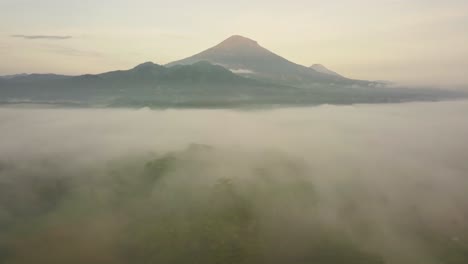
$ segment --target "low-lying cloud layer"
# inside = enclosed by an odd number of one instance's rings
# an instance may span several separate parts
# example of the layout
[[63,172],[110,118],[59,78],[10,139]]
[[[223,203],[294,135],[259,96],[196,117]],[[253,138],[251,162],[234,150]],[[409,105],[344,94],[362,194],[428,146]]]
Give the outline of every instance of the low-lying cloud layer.
[[[0,240],[0,258],[13,263],[64,263],[93,263],[185,263],[198,260],[204,263],[358,263],[465,263],[468,239],[468,163],[468,120],[468,101],[385,105],[327,106],[256,111],[196,110],[54,109],[0,108],[0,193],[0,231],[7,231],[7,236]],[[61,250],[49,253],[39,245],[45,240]]]

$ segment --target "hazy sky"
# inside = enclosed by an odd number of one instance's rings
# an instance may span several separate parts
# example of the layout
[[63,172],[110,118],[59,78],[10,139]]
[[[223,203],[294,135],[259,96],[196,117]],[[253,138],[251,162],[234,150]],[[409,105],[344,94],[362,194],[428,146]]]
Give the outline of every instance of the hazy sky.
[[211,0],[133,0],[0,0],[0,75],[27,72],[50,72],[70,74],[93,73],[129,68],[147,60],[162,64],[191,55],[214,45],[233,34],[239,34],[256,40],[263,46],[293,61],[307,66],[316,63],[321,63],[336,71],[349,77],[365,79],[380,79],[411,83],[429,83],[453,85],[468,85],[468,0],[330,0],[326,1],[308,0],[241,0],[233,1]]

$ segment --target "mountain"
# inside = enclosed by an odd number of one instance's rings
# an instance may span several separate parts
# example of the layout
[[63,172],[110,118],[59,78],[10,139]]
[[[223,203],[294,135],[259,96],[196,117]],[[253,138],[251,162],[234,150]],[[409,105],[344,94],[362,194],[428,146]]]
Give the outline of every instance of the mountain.
[[243,76],[260,80],[267,81],[300,87],[308,87],[320,85],[338,84],[345,85],[367,85],[371,82],[352,80],[341,76],[321,72],[292,62],[272,52],[261,46],[255,41],[245,37],[236,35],[227,39],[215,46],[190,57],[177,61],[169,63],[168,66],[181,65],[189,65],[199,61],[206,61],[223,66],[229,69],[233,72]]
[[334,76],[342,77],[341,75],[331,70],[330,70],[323,65],[321,64],[315,64],[311,66],[310,67],[310,68],[318,72],[331,75]]
[[245,106],[249,107],[279,105],[296,105],[376,103],[449,99],[467,95],[455,92],[424,89],[407,89],[392,87],[387,87],[376,82],[353,80],[337,75],[325,73],[322,67],[310,68],[296,64],[260,46],[257,42],[241,36],[233,36],[214,47],[186,59],[163,66],[148,61],[131,69],[114,71],[98,74],[88,74],[77,76],[70,76],[51,74],[24,74],[0,79],[0,103],[40,103],[88,106],[161,107],[218,107],[223,108]]

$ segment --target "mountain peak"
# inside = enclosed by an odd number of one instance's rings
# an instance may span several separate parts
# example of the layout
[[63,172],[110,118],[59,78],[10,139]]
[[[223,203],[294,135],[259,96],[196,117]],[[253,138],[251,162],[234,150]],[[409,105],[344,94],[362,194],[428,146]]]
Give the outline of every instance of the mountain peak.
[[184,65],[193,64],[200,61],[207,61],[213,64],[221,66],[238,74],[262,80],[278,80],[283,83],[287,84],[327,82],[335,81],[340,77],[332,76],[330,72],[326,74],[292,62],[272,52],[258,44],[256,41],[240,35],[233,35],[217,45],[213,47],[187,58],[169,63],[168,66],[180,64]]
[[154,62],[149,61],[138,65],[133,68],[135,70],[137,70],[150,69],[163,67],[161,65],[153,63]]
[[136,66],[135,68],[142,67],[148,67],[155,66],[156,64],[150,61],[148,61],[143,63],[142,63]]
[[218,45],[217,46],[217,47],[234,48],[232,47],[246,46],[255,47],[259,46],[257,42],[249,38],[238,35],[233,35],[222,42]]

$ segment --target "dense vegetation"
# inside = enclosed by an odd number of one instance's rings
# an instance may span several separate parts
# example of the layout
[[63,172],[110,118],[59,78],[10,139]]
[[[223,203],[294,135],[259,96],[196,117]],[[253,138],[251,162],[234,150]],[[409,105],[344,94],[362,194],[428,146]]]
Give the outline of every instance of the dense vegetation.
[[[326,219],[320,209],[326,201],[322,201],[310,176],[310,170],[305,163],[279,153],[269,154],[267,158],[254,161],[248,166],[239,165],[237,160],[228,153],[220,153],[207,146],[193,145],[185,151],[156,156],[148,162],[137,160],[120,161],[103,168],[70,172],[52,162],[45,161],[39,165],[44,169],[19,170],[6,163],[0,166],[0,262],[9,264],[32,263],[210,263],[280,263],[363,264],[392,263],[382,248],[376,248],[366,239],[373,230],[365,216],[360,214],[359,198],[347,196],[350,192],[342,185],[341,218],[350,224],[345,226]],[[468,246],[459,240],[447,241],[433,231],[407,223],[417,237],[425,241],[424,246],[431,250],[431,262],[418,262],[460,264],[468,262]],[[212,162],[218,155],[224,155],[224,163]]]

